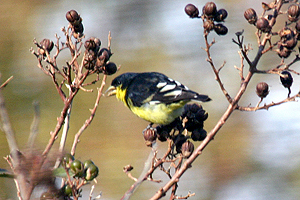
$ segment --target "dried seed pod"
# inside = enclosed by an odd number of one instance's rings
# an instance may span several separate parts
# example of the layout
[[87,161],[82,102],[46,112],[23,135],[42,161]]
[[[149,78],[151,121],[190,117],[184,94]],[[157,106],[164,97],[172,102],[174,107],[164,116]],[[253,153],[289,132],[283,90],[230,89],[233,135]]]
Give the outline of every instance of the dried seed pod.
[[227,27],[222,24],[216,24],[214,27],[214,31],[219,35],[225,35],[229,32],[228,31]]
[[197,7],[195,5],[191,4],[187,4],[185,8],[185,13],[191,18],[197,18],[199,15],[199,11]]
[[53,49],[54,45],[54,44],[51,40],[47,39],[43,39],[40,43],[40,46],[43,47],[38,49],[38,50],[41,55],[46,56],[46,52],[45,52],[46,50],[49,54],[52,49]]
[[181,152],[184,158],[189,158],[192,153],[193,153],[194,149],[194,144],[188,140],[189,141],[184,142],[181,147]]
[[220,9],[220,11],[219,9],[214,17],[214,20],[217,22],[221,22],[225,20],[227,18],[228,14],[226,10],[224,9]]
[[76,21],[80,19],[80,15],[76,12],[78,11],[72,10],[68,11],[66,14],[66,18],[70,23],[74,23]]
[[269,88],[268,84],[264,82],[261,82],[257,84],[256,89],[256,94],[261,98],[265,98],[269,93]]
[[247,9],[244,13],[244,15],[245,19],[249,22],[247,23],[254,24],[257,22],[257,16],[256,11],[252,8]]
[[262,17],[263,18],[258,19],[256,23],[256,25],[257,29],[261,30],[263,32],[268,32],[272,29],[271,28],[267,19]]
[[293,79],[291,74],[289,73],[291,72],[286,71],[282,71],[280,75],[280,80],[282,84],[285,88],[290,88],[293,82]]
[[209,17],[214,17],[217,11],[217,8],[215,3],[213,2],[207,2],[203,8],[202,10],[203,14]]
[[288,11],[288,17],[289,21],[294,22],[296,22],[298,18],[300,13],[300,9],[298,5],[297,4],[293,4],[289,6]]
[[289,49],[284,46],[280,43],[278,45],[278,49],[276,50],[277,52],[279,57],[284,58],[288,58],[290,55],[292,51],[292,50]]
[[152,146],[152,142],[156,141],[157,135],[156,130],[152,128],[147,128],[147,129],[143,131],[143,135],[145,140],[146,145],[148,146]]
[[293,31],[289,28],[287,27],[285,27],[278,32],[280,33],[278,33],[282,40],[282,38],[289,38],[294,36],[295,35]]
[[289,28],[288,27],[284,27],[279,33],[280,38],[281,36],[281,41],[280,41],[282,46],[286,47],[287,49],[292,50],[297,44],[297,39],[295,35],[294,31],[293,31]]
[[89,38],[89,39],[85,41],[84,46],[87,50],[92,50],[97,53],[98,53],[101,43],[101,42],[98,38],[92,37]]
[[290,50],[294,49],[297,45],[297,40],[294,36],[293,38],[287,40],[286,39],[282,45],[286,47],[286,48]]
[[87,69],[90,70],[94,70],[94,68],[97,58],[96,53],[92,50],[88,50],[90,51],[86,51],[83,60],[84,58],[83,62],[83,66]]
[[210,20],[205,20],[203,24],[203,28],[208,32],[209,32],[214,29],[214,22]]

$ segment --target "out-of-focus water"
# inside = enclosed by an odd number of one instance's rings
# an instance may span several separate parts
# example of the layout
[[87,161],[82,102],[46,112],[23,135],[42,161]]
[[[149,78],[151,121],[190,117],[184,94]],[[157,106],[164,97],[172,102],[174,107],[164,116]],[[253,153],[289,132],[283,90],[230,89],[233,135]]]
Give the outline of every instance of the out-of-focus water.
[[[0,2],[0,70],[3,80],[14,74],[14,78],[4,90],[7,108],[21,149],[26,144],[33,116],[32,102],[36,100],[40,102],[41,114],[40,133],[37,139],[37,146],[42,149],[49,140],[49,131],[53,130],[62,107],[62,103],[49,78],[39,70],[34,56],[29,51],[34,37],[39,41],[46,37],[55,41],[55,32],[64,39],[60,28],[68,25],[64,14],[71,9],[77,10],[82,15],[86,38],[93,36],[101,39],[103,46],[106,46],[108,31],[112,32],[112,50],[114,54],[111,60],[121,66],[120,73],[131,71],[159,71],[183,83],[192,89],[211,96],[213,101],[203,105],[210,115],[204,126],[208,132],[216,123],[226,108],[227,103],[216,82],[202,49],[204,42],[202,35],[202,21],[194,19],[189,19],[183,10],[187,3],[193,3],[200,8],[207,2],[182,0],[162,1],[155,0],[147,1],[130,0],[112,1],[14,1]],[[187,173],[180,180],[178,194],[186,195],[188,191],[195,192],[196,196],[189,198],[206,200],[241,199],[253,200],[268,199],[299,199],[300,168],[299,121],[300,104],[296,102],[272,108],[268,111],[246,112],[234,112],[228,121]],[[82,160],[92,159],[100,170],[95,191],[102,191],[104,199],[119,199],[133,182],[122,172],[122,167],[128,164],[134,165],[133,175],[138,176],[150,151],[145,145],[141,132],[148,124],[135,116],[116,99],[103,97],[92,125],[85,131],[77,148],[76,157]],[[215,1],[218,7],[227,8],[229,15],[225,24],[229,29],[228,35],[220,37],[213,32],[209,38],[216,38],[216,44],[211,48],[215,66],[221,66],[224,60],[227,62],[220,75],[227,89],[233,97],[239,86],[239,77],[234,65],[239,66],[240,62],[237,46],[231,42],[235,32],[245,29],[245,42],[253,44],[253,50],[249,55],[250,59],[254,57],[257,47],[254,27],[247,24],[243,17],[243,12],[251,6],[261,13],[260,1]],[[255,85],[262,80],[270,85],[270,94],[262,103],[282,100],[287,94],[287,90],[282,87],[278,77],[274,75],[256,75],[240,103],[245,106],[255,105],[259,100],[255,93]],[[73,105],[70,127],[70,136],[67,142],[67,151],[71,148],[73,136],[89,116],[89,108],[93,107],[96,94],[80,92]],[[157,173],[154,178],[163,180],[162,184],[145,182],[131,199],[149,199],[168,178]],[[8,179],[0,179],[0,199],[16,199],[16,192],[14,182]],[[279,56],[269,53],[260,61],[259,68],[266,69],[276,66],[280,61]],[[0,157],[6,156],[9,152],[5,136],[0,133]],[[295,76],[292,91],[294,95],[299,90],[300,78]],[[59,63],[64,65],[69,53],[62,53]],[[0,162],[0,168],[10,168],[3,158]],[[163,152],[167,145],[159,142],[159,149]],[[294,68],[299,71],[298,62]],[[87,185],[86,192],[91,187]],[[109,78],[108,82],[115,76]]]

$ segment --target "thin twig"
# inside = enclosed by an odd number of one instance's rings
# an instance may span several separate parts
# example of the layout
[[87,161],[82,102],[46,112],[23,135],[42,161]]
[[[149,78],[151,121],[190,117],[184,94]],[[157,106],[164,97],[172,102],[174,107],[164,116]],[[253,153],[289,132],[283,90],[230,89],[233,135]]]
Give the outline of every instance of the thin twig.
[[31,148],[32,147],[33,147],[35,140],[38,134],[38,127],[40,120],[40,113],[39,104],[36,100],[33,104],[34,108],[34,117],[31,125],[29,138],[28,139],[27,146]]
[[106,83],[106,81],[107,75],[104,75],[102,81],[102,83],[99,89],[98,87],[97,90],[98,92],[95,104],[93,109],[91,109],[91,114],[89,118],[85,122],[76,134],[74,138],[74,141],[72,146],[71,153],[73,156],[75,153],[76,147],[79,141],[79,138],[83,132],[91,123],[94,118],[95,114],[99,104],[101,96],[102,96],[104,87]]
[[[12,76],[8,78],[5,82],[1,84],[0,89],[4,88],[5,87],[6,87],[10,80],[11,81],[13,78],[13,76]],[[1,78],[1,73],[0,76]]]

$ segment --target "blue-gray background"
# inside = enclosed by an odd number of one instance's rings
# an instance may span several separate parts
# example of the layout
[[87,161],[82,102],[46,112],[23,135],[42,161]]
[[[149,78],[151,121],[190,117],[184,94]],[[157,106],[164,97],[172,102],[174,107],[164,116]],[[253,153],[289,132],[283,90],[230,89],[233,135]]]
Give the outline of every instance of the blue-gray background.
[[[82,15],[86,37],[94,36],[101,39],[106,47],[108,31],[112,33],[112,50],[114,54],[111,60],[122,66],[118,73],[130,71],[159,71],[183,83],[192,89],[210,96],[214,100],[203,107],[210,113],[204,127],[209,131],[216,123],[227,107],[227,103],[215,80],[209,65],[205,60],[205,52],[200,48],[204,46],[201,20],[189,19],[183,10],[187,3],[195,3],[201,10],[206,1],[197,0],[191,1],[181,0],[163,1],[159,0],[143,1],[135,0],[103,1],[23,1],[14,0],[0,2],[0,69],[3,80],[13,75],[13,79],[4,91],[6,103],[18,142],[21,148],[26,144],[33,115],[32,101],[40,101],[41,113],[40,133],[37,140],[37,147],[42,149],[49,140],[49,131],[53,130],[62,107],[62,103],[50,80],[36,65],[36,58],[29,52],[34,37],[39,41],[46,37],[55,41],[55,32],[64,39],[60,28],[67,25],[64,14],[71,9],[77,10]],[[292,102],[272,108],[268,111],[246,112],[234,112],[217,136],[179,182],[178,194],[186,195],[189,190],[197,194],[189,199],[213,200],[236,199],[258,200],[263,199],[300,199],[299,189],[300,179],[299,114],[300,104]],[[103,199],[119,199],[133,182],[122,172],[122,167],[128,164],[134,165],[133,175],[138,176],[149,153],[150,149],[145,146],[141,132],[148,124],[134,115],[114,98],[102,98],[95,118],[92,124],[85,132],[77,148],[76,157],[82,160],[91,159],[97,164],[100,170],[95,191],[103,191]],[[251,6],[261,13],[260,1],[217,0],[217,8],[227,8],[229,15],[225,24],[229,29],[228,35],[221,37],[212,32],[210,39],[216,38],[216,43],[211,49],[213,58],[217,67],[222,65],[223,61],[227,62],[221,73],[222,79],[231,96],[237,92],[239,85],[239,76],[234,66],[241,66],[237,46],[231,42],[235,32],[245,29],[245,43],[252,43],[253,50],[248,57],[253,58],[257,49],[255,29],[244,20],[243,12]],[[242,106],[255,105],[259,99],[255,93],[255,85],[261,81],[266,81],[270,86],[270,94],[262,103],[282,100],[287,94],[287,90],[282,87],[277,75],[256,75],[241,101]],[[97,94],[80,92],[73,105],[70,128],[70,135],[74,135],[89,115],[88,108],[92,108]],[[0,199],[16,199],[16,195],[14,181],[7,179],[0,179]],[[161,184],[145,182],[132,199],[147,199],[152,196]],[[267,69],[275,66],[281,61],[275,53],[268,53],[257,66],[261,69]],[[0,157],[10,154],[5,137],[1,132],[0,137]],[[299,77],[294,76],[295,81],[292,88],[292,95],[299,91]],[[64,64],[70,54],[63,52],[58,63]],[[160,174],[154,174],[154,178],[163,179],[163,183],[167,182],[167,176]],[[3,158],[0,162],[0,168],[10,168]],[[166,143],[159,143],[160,153],[166,148]],[[69,137],[67,147],[69,151],[72,143],[72,137]],[[277,23],[285,24],[282,17]],[[298,62],[293,68],[300,70]],[[89,190],[90,186],[86,186],[85,191]],[[90,88],[100,87],[97,85]]]

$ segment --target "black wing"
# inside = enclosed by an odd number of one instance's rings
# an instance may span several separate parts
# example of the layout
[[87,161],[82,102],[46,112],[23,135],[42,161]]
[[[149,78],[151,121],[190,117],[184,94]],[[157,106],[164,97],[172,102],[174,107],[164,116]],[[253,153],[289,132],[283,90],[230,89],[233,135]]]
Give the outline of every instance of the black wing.
[[211,100],[207,95],[202,95],[188,89],[188,88],[177,81],[175,81],[160,73],[154,72],[148,73],[142,73],[135,77],[129,86],[127,91],[132,91],[128,95],[132,102],[134,106],[140,106],[145,103],[150,103],[154,104],[162,102],[168,104],[184,100],[188,101],[193,99],[205,102]]

